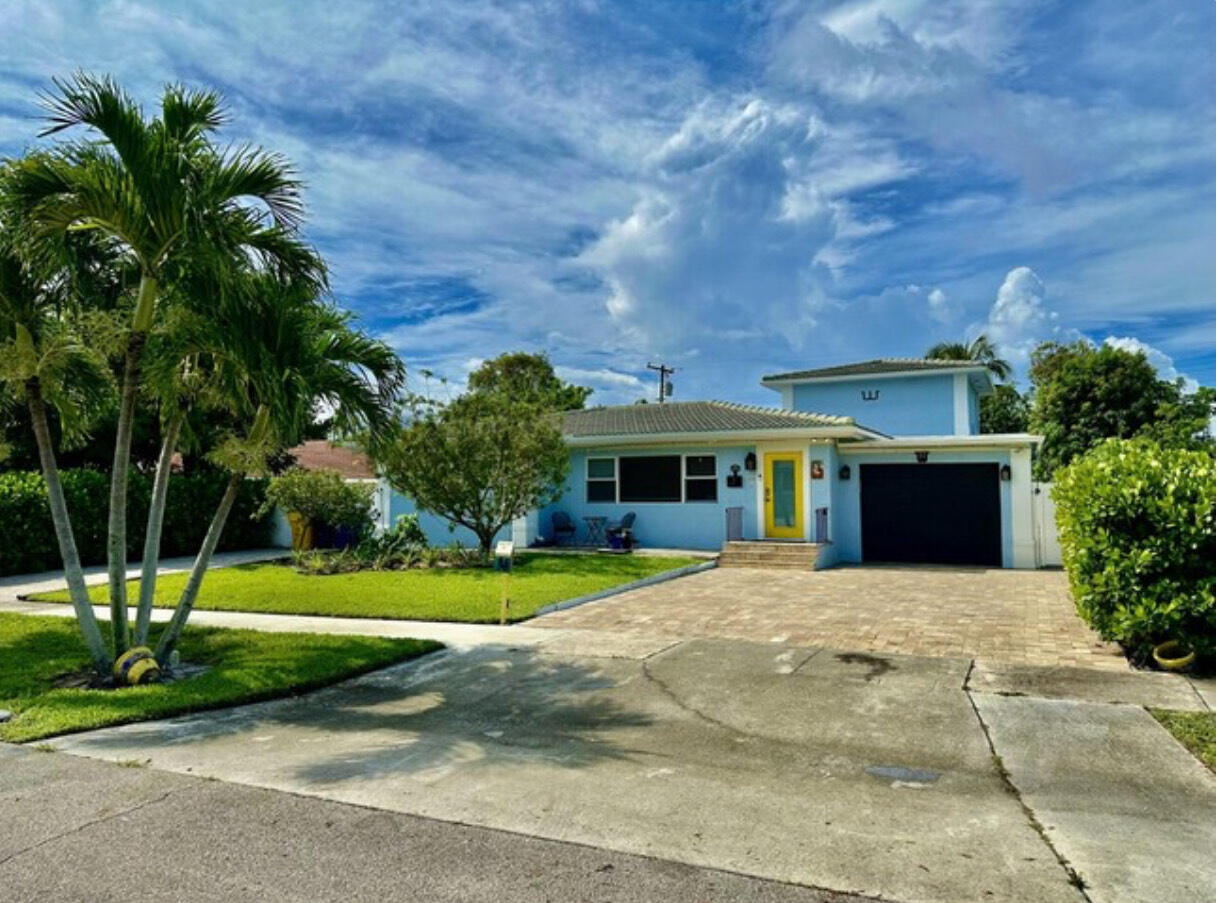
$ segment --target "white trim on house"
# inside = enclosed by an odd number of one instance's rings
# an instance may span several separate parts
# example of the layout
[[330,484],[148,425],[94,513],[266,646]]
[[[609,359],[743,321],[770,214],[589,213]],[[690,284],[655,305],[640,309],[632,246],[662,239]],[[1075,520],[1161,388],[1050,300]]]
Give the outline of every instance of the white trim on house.
[[984,373],[988,376],[988,370],[983,364],[972,367],[951,367],[927,369],[885,371],[872,373],[868,372],[830,376],[821,376],[778,378],[763,378],[760,383],[765,387],[780,391],[790,386],[812,383],[822,383],[882,379],[902,378],[928,376],[939,376],[947,373],[954,374],[961,373],[965,374]]
[[735,444],[752,444],[773,441],[792,440],[808,442],[820,439],[874,440],[890,438],[885,434],[859,425],[847,426],[796,428],[787,428],[758,431],[677,432],[669,433],[580,436],[564,436],[564,442],[571,448],[619,448],[654,445],[681,445],[685,446]]
[[968,392],[968,385],[969,381],[967,371],[955,374],[953,384],[954,418],[954,432],[956,436],[970,435]]
[[1013,434],[980,434],[960,436],[905,436],[880,439],[839,446],[839,452],[843,454],[880,453],[906,449],[955,448],[967,450],[984,449],[1007,449],[1030,448],[1041,444],[1044,437],[1032,434],[1017,433]]
[[1031,469],[1031,447],[1017,447],[1010,450],[1011,483],[1010,487],[1012,548],[1012,566],[1016,568],[1034,568],[1038,566],[1037,544],[1033,524],[1033,489]]

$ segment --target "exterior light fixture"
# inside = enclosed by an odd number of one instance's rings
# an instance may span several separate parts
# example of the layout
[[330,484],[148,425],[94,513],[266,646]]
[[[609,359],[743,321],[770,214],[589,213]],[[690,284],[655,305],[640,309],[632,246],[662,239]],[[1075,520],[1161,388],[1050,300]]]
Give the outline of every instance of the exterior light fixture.
[[756,471],[757,467],[757,458],[755,452],[750,452],[746,454],[744,461],[744,466],[747,471]]
[[843,464],[838,470],[839,479],[844,480],[850,480],[851,469],[848,464]]
[[922,464],[928,461],[929,452],[924,450],[922,451],[916,451],[915,456],[916,462]]
[[1011,480],[1012,472],[1011,468],[1009,464],[1005,464],[1000,467],[999,475],[1001,481],[1006,482]]

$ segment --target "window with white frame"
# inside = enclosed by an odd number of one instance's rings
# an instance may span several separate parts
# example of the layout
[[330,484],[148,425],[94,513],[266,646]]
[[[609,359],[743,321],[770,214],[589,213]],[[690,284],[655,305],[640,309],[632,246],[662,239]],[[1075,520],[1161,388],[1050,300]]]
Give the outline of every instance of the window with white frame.
[[586,462],[586,498],[588,502],[617,502],[617,459],[610,457],[595,458],[589,457]]
[[712,454],[706,455],[686,455],[684,459],[684,501],[689,502],[717,502],[717,485],[716,456]]

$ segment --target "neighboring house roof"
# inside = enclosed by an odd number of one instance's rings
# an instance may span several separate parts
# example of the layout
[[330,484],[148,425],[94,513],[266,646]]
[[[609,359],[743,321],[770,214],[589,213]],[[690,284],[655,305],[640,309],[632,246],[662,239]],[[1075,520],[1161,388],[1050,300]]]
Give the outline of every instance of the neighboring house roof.
[[856,425],[853,418],[716,401],[697,401],[600,407],[563,413],[563,433],[568,440],[633,437],[648,438],[701,434],[746,433],[763,434],[769,431],[806,431],[829,430],[841,435],[861,438],[878,434]]
[[309,440],[287,451],[295,460],[296,466],[302,469],[316,471],[321,470],[336,471],[346,479],[374,479],[376,475],[375,467],[367,456],[352,448],[336,444],[327,440]]
[[860,362],[806,370],[767,375],[762,378],[762,383],[781,381],[806,380],[840,377],[950,370],[986,370],[986,365],[973,361],[908,358],[882,358]]

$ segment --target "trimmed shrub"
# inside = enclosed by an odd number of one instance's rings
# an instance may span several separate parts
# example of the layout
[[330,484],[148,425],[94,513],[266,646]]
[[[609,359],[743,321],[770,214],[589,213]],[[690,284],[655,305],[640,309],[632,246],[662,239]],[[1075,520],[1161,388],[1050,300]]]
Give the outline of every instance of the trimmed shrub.
[[1065,566],[1079,613],[1104,639],[1120,643],[1135,662],[1145,662],[1155,644],[1171,639],[1186,641],[1207,661],[1213,658],[1215,619],[1215,462],[1207,452],[1165,449],[1150,441],[1109,439],[1059,471],[1053,491]]
[[[62,567],[46,496],[45,484],[40,472],[0,472],[0,575],[56,570]],[[160,554],[168,558],[196,553],[229,479],[226,473],[209,471],[189,474],[175,474],[170,480]],[[106,533],[108,517],[109,474],[94,470],[80,469],[61,471],[61,478],[78,548],[84,565],[103,564],[106,559]],[[244,480],[220,541],[219,550],[258,548],[269,546],[272,526],[270,519],[259,512],[266,486],[266,480]],[[131,475],[128,496],[128,559],[139,560],[142,550],[152,477],[138,472]]]
[[372,525],[372,505],[374,486],[368,483],[347,481],[335,471],[292,469],[272,479],[267,489],[263,510],[268,511],[277,506],[285,512],[301,515],[325,532],[325,528],[348,528],[356,541],[366,535]]

